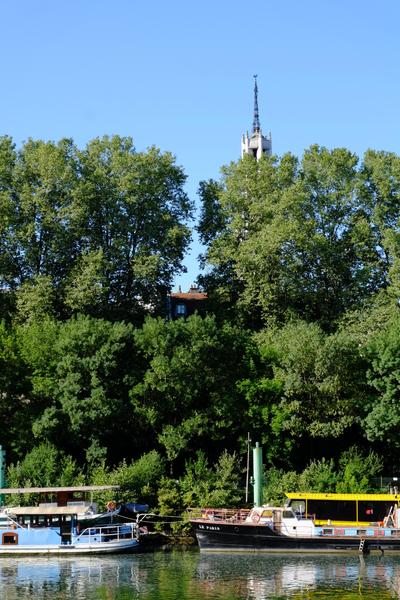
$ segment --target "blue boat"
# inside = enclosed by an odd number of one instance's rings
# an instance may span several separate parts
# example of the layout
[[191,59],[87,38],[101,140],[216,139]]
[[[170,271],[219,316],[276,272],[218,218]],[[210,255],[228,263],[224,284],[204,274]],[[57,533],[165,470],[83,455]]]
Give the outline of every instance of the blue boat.
[[[135,552],[141,549],[141,533],[138,521],[133,512],[130,517],[119,517],[120,509],[114,502],[109,503],[107,512],[98,514],[96,504],[82,498],[89,493],[117,489],[117,486],[82,486],[63,488],[13,488],[1,489],[1,494],[37,494],[39,498],[52,501],[39,502],[36,506],[11,506],[3,507],[0,512],[0,555],[29,555],[104,554],[126,552]],[[80,499],[75,499],[78,493]]]

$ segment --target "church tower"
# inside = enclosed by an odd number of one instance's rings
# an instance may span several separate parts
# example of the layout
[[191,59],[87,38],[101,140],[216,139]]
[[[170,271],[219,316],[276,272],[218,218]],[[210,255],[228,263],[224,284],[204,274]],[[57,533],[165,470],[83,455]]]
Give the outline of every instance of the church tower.
[[241,151],[241,158],[246,154],[254,156],[258,161],[263,154],[270,156],[272,152],[272,146],[271,133],[268,137],[263,135],[260,126],[258,106],[258,98],[257,75],[253,76],[255,81],[254,86],[254,108],[253,131],[250,137],[248,132],[242,136]]

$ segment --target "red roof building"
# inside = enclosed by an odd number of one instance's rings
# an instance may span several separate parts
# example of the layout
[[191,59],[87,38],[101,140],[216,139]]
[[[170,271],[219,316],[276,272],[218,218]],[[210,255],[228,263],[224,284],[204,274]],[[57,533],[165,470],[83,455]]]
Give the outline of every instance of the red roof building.
[[196,312],[203,315],[205,311],[205,304],[207,300],[207,294],[203,292],[196,286],[192,285],[188,292],[182,292],[180,288],[178,292],[171,293],[168,298],[168,317],[172,320],[179,318],[186,318]]

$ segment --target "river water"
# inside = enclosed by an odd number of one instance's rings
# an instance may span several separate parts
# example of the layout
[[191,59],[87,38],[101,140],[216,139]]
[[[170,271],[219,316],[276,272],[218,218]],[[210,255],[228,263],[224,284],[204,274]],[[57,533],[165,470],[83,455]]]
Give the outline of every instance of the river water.
[[0,596],[1,600],[117,600],[237,600],[290,599],[381,600],[400,597],[400,556],[365,556],[352,555],[324,556],[253,555],[201,554],[196,550],[179,550],[170,552],[157,551],[153,553],[99,557],[35,558],[0,558]]

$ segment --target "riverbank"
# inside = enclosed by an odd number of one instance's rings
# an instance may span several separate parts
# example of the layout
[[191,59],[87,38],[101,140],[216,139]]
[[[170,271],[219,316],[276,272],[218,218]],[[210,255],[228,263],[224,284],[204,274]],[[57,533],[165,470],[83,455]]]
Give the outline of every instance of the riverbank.
[[176,534],[161,532],[151,532],[141,537],[141,544],[144,549],[159,549],[170,550],[176,548],[194,548],[198,545],[195,536],[191,534]]

